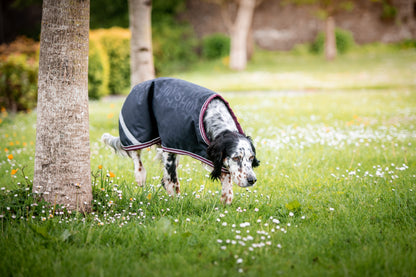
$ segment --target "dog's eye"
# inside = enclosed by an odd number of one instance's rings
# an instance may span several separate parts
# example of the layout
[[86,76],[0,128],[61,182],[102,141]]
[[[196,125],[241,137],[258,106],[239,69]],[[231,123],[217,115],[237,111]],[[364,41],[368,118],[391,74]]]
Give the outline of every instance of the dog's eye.
[[232,160],[236,162],[238,162],[240,159],[240,157],[236,156],[237,157],[233,157]]
[[255,160],[254,159],[254,156],[252,156],[248,159],[251,161]]

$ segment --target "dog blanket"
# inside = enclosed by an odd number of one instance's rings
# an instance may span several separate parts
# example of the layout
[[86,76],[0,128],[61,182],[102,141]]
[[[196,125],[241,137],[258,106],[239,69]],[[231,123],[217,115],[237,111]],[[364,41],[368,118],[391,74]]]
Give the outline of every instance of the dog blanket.
[[135,86],[127,97],[120,113],[119,120],[119,133],[122,146],[124,150],[136,150],[145,148],[155,144],[161,144],[164,151],[193,157],[211,166],[212,164],[207,157],[207,148],[210,143],[206,135],[203,122],[204,114],[210,101],[216,98],[221,100],[226,104],[239,132],[244,134],[242,129],[229,105],[227,101],[218,94],[208,89],[183,80],[171,78],[159,78],[141,83]]

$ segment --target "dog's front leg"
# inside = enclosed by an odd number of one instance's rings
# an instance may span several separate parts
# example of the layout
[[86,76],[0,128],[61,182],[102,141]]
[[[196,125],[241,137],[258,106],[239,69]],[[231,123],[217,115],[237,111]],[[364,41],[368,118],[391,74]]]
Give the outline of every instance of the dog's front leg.
[[180,185],[177,176],[177,166],[179,162],[179,157],[175,154],[166,152],[162,152],[162,161],[164,168],[164,175],[162,179],[162,184],[170,196],[173,196],[180,193]]
[[139,185],[137,186],[142,186],[145,184],[146,178],[146,171],[142,163],[140,156],[141,153],[140,150],[132,150],[134,151],[129,151],[128,154],[132,159],[134,164],[134,174],[136,182]]
[[222,172],[221,175],[220,179],[222,186],[222,191],[221,200],[223,203],[224,204],[228,204],[228,205],[232,203],[233,197],[232,181],[231,174]]

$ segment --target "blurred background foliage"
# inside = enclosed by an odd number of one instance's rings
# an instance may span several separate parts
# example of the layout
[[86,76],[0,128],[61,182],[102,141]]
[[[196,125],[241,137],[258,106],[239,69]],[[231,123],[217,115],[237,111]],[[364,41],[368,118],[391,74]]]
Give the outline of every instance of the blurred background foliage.
[[[89,81],[89,99],[99,99],[107,95],[126,94],[130,89],[130,37],[128,11],[128,1],[99,0],[91,0],[89,67],[88,77]],[[230,46],[230,40],[228,34],[216,33],[199,38],[195,32],[193,26],[178,15],[186,9],[186,0],[153,0],[152,5],[152,28],[153,50],[156,73],[159,77],[185,71],[191,68],[198,68],[200,64],[219,60],[219,64],[227,64]],[[14,41],[0,46],[0,107],[5,107],[11,111],[29,110],[35,108],[37,97],[37,79],[40,26],[31,26],[34,28],[24,33],[27,37],[19,37]],[[311,43],[294,47],[291,54],[315,54],[322,55],[324,47],[324,33],[319,33]],[[344,54],[356,47],[352,33],[342,29],[336,29],[336,42],[339,54]],[[42,0],[4,0],[8,2],[13,2],[12,6],[17,10],[26,8],[32,5],[41,5]],[[416,44],[414,40],[408,40],[397,44],[401,48],[415,48]],[[394,12],[388,5],[382,10],[391,17]],[[264,68],[268,67],[267,63]]]

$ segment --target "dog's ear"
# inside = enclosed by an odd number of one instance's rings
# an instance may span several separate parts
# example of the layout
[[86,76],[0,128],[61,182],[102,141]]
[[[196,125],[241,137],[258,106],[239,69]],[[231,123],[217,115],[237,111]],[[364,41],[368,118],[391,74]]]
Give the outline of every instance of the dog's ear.
[[252,167],[254,168],[259,166],[260,164],[260,162],[255,156],[252,162]]
[[208,158],[212,162],[214,167],[212,172],[211,172],[210,176],[212,180],[216,180],[220,178],[222,171],[224,154],[225,148],[224,144],[223,139],[222,137],[218,137],[210,144],[207,150],[207,154]]
[[254,158],[252,162],[252,167],[254,168],[259,166],[260,165],[260,161],[256,158],[256,150],[252,141],[251,137],[248,136],[247,138],[249,141],[252,148],[254,154]]

